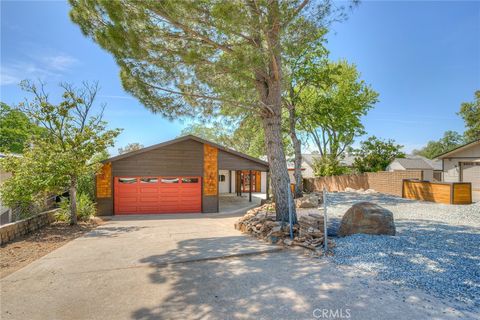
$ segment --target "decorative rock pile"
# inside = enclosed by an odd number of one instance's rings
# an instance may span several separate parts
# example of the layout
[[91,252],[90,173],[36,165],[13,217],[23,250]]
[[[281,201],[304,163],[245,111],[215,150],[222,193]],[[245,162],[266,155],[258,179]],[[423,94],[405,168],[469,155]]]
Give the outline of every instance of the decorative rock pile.
[[[319,253],[322,249],[324,242],[323,224],[324,220],[322,215],[314,214],[302,215],[298,217],[298,223],[293,226],[293,232],[294,238],[290,240],[290,228],[288,222],[275,221],[275,204],[266,204],[250,210],[235,223],[235,228],[242,232],[250,234],[256,237],[267,241],[273,244],[282,244],[288,246],[299,246]],[[333,248],[334,244],[329,238],[328,243],[329,248]]]

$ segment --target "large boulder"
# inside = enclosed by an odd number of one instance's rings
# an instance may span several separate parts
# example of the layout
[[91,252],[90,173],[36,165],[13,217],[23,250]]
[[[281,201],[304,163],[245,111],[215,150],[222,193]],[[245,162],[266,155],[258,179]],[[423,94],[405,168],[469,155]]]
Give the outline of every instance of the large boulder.
[[338,233],[339,236],[345,236],[358,233],[380,235],[395,235],[396,231],[392,212],[376,204],[368,202],[361,202],[352,206],[344,215],[342,219]]
[[319,205],[319,197],[315,194],[311,193],[313,194],[307,194],[300,198],[295,199],[295,203],[297,208],[317,208]]

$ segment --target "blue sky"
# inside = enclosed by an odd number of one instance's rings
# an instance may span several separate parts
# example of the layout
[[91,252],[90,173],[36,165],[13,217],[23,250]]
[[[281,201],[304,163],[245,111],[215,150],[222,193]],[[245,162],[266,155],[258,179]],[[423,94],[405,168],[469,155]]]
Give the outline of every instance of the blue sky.
[[[386,138],[392,138],[404,145],[407,151],[423,146],[428,140],[437,139],[447,130],[463,131],[463,122],[456,114],[461,102],[473,100],[473,91],[480,89],[480,2],[470,1],[435,2],[431,1],[420,2],[364,1],[350,15],[348,21],[334,25],[329,37],[328,47],[333,59],[343,59],[356,64],[364,80],[380,93],[380,103],[363,119],[368,134]],[[181,121],[171,122],[151,113],[132,97],[123,91],[118,74],[119,70],[110,54],[104,51],[90,39],[84,37],[77,26],[70,22],[68,15],[69,6],[63,2],[27,2],[1,1],[1,74],[0,99],[9,104],[15,104],[21,101],[24,95],[17,85],[21,79],[41,79],[47,82],[52,95],[57,94],[56,84],[63,81],[79,84],[82,80],[99,81],[101,87],[98,102],[105,102],[107,106],[105,117],[111,127],[119,127],[124,129],[111,153],[115,154],[117,148],[131,142],[140,142],[146,146],[178,136],[185,123]]]

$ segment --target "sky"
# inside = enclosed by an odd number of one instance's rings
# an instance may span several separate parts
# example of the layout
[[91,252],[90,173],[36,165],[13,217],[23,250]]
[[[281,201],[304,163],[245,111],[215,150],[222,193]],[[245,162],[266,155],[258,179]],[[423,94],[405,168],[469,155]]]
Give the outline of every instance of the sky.
[[[473,100],[474,91],[480,89],[480,1],[364,1],[350,13],[347,21],[333,25],[328,37],[327,47],[333,60],[344,59],[356,65],[364,80],[379,93],[379,101],[363,120],[368,135],[392,139],[405,146],[407,152],[423,146],[430,140],[439,139],[446,130],[464,131],[463,120],[456,114],[462,102]],[[150,112],[122,88],[119,77],[119,69],[111,55],[81,33],[79,27],[71,22],[68,15],[69,7],[65,1],[1,1],[1,17],[0,100],[13,106],[24,99],[25,93],[19,89],[18,84],[22,79],[39,79],[46,82],[48,90],[52,96],[59,95],[58,83],[67,82],[79,85],[83,81],[98,81],[101,88],[97,101],[107,105],[104,117],[111,128],[124,128],[110,152],[114,156],[118,148],[135,141],[147,146],[177,137],[183,128],[189,124],[188,120],[170,121]]]

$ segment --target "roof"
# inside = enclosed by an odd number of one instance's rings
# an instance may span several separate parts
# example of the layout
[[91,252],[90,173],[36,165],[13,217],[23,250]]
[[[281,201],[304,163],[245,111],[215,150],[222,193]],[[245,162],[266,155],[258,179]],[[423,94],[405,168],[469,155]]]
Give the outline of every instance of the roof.
[[433,169],[433,166],[428,163],[424,159],[418,158],[395,158],[393,162],[397,162],[398,163],[407,170],[412,169],[420,169],[424,170]]
[[[351,154],[345,154],[340,156],[339,163],[344,166],[353,166],[354,160],[355,160],[355,156]],[[318,154],[302,154],[302,159],[311,167],[313,167],[314,161],[320,159],[322,155]]]
[[218,144],[198,137],[193,135],[187,135],[178,138],[161,143],[130,152],[112,157],[101,162],[111,162],[119,160],[143,153],[160,148],[177,143],[188,140],[193,140],[199,142],[203,144],[208,144],[217,147],[218,149],[226,152],[240,157],[260,164],[269,167],[268,162],[263,161],[240,152],[230,149]]
[[421,159],[425,161],[427,163],[432,166],[434,170],[438,170],[442,171],[443,170],[442,161],[438,159],[429,159],[423,156],[419,155],[407,155],[406,158],[411,159]]
[[474,146],[478,144],[480,144],[480,139],[478,139],[473,141],[457,147],[449,151],[444,153],[437,156],[437,158],[441,159],[446,158],[457,152],[462,151],[469,148]]

